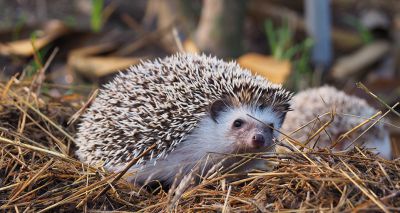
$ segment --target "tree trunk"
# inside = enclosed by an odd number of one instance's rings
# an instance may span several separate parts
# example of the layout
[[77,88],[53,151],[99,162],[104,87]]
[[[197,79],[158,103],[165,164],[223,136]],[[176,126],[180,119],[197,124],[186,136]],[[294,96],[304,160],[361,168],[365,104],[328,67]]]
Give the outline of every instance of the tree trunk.
[[204,3],[200,20],[199,25],[195,33],[195,41],[197,45],[202,52],[215,54],[220,57],[238,57],[242,52],[242,43],[243,27],[246,2],[245,0],[238,0],[234,1],[226,0],[204,0]]
[[[166,31],[161,39],[161,41],[164,47],[170,52],[175,52],[179,51],[172,32],[172,28],[176,27],[181,34],[179,35],[181,36],[185,34],[187,35],[194,30],[197,21],[198,13],[198,8],[200,8],[200,4],[197,4],[196,1],[180,0],[151,0],[148,4],[145,17],[143,21],[144,25],[147,29],[151,29],[154,22],[156,22],[158,31],[159,30],[171,28],[167,33]],[[185,38],[180,37],[181,40]]]

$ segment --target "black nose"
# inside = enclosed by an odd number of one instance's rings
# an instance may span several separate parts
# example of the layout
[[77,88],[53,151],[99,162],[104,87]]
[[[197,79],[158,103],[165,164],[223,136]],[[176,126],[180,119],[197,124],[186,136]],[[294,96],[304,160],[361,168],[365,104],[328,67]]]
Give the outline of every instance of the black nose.
[[255,147],[260,147],[264,145],[265,140],[263,135],[261,134],[255,134],[252,138],[252,142]]

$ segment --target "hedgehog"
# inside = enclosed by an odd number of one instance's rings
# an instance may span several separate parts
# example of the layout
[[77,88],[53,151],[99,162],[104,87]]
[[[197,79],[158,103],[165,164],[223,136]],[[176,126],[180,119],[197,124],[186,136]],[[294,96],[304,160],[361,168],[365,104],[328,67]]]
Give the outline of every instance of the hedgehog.
[[[200,160],[211,154],[216,161],[224,155],[235,154],[260,153],[274,150],[273,142],[278,136],[278,130],[281,126],[286,114],[290,109],[289,102],[293,94],[263,77],[253,75],[247,70],[242,68],[235,62],[225,62],[212,56],[185,54],[178,54],[152,61],[145,61],[118,74],[115,78],[100,89],[99,94],[81,118],[76,139],[78,148],[76,154],[81,161],[93,165],[101,165],[107,170],[114,172],[120,171],[133,159],[139,158],[129,170],[132,174],[128,180],[141,184],[151,181],[160,181],[166,184],[171,184],[178,173],[188,174]],[[259,165],[254,159],[244,166],[249,169]],[[144,151],[155,144],[155,148],[143,155]],[[213,163],[209,162],[203,166],[208,170]]]
[[[284,122],[281,130],[295,140],[304,143],[308,142],[307,146],[313,148],[322,148],[331,147],[333,151],[343,151],[356,145],[365,147],[387,159],[391,159],[391,146],[389,134],[385,128],[383,122],[377,122],[370,128],[375,121],[375,119],[361,126],[355,131],[345,137],[341,136],[377,113],[378,111],[369,105],[365,100],[355,96],[349,95],[331,86],[325,86],[313,88],[302,91],[295,95],[291,101],[292,111],[288,113]],[[310,137],[320,128],[329,122],[329,125],[315,137],[310,140]],[[333,120],[330,124],[331,115],[333,113]],[[283,150],[279,147],[278,150]]]

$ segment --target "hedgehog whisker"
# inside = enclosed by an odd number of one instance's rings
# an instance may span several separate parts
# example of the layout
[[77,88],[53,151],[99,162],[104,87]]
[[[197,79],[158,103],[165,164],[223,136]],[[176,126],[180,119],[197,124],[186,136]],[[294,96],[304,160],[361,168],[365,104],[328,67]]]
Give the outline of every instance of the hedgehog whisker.
[[278,129],[277,129],[274,127],[260,120],[249,114],[246,115],[253,119],[261,123],[279,133],[283,135],[287,138],[296,143],[296,145],[298,145],[304,148],[309,149],[311,149],[307,147],[301,143],[297,141],[288,135],[284,133]]

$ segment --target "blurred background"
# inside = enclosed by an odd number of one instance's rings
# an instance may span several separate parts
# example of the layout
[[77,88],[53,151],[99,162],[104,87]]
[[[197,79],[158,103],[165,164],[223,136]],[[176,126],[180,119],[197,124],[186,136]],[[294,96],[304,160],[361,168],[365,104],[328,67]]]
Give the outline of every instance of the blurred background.
[[[119,71],[139,62],[180,52],[203,53],[214,55],[227,60],[237,60],[240,65],[277,83],[281,83],[291,90],[296,91],[325,84],[333,85],[347,92],[367,99],[369,103],[379,109],[386,109],[381,104],[356,87],[355,82],[361,82],[389,105],[399,102],[400,90],[400,0],[366,0],[362,1],[350,0],[247,0],[190,0],[30,0],[0,0],[0,78],[4,83],[13,76],[19,79],[30,79],[42,69],[42,93],[50,98],[64,101],[79,100],[84,101],[93,89],[108,81]],[[395,136],[400,134],[393,130]]]

